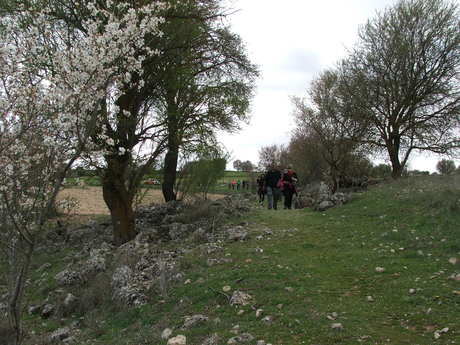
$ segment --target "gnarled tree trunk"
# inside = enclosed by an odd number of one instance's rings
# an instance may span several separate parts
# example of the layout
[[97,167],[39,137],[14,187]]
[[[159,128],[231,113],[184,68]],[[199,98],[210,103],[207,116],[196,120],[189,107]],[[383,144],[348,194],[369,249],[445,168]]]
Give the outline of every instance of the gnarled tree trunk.
[[102,179],[103,195],[105,201],[110,211],[113,227],[114,244],[120,245],[134,239],[137,233],[135,227],[135,219],[133,207],[134,192],[127,187],[126,172],[129,166],[129,158],[120,157],[111,157],[107,159],[107,168],[105,174]]
[[165,156],[163,176],[162,190],[164,198],[166,202],[176,200],[177,196],[174,190],[174,188],[177,176],[177,167],[179,151],[179,147],[176,145],[168,145],[168,150]]

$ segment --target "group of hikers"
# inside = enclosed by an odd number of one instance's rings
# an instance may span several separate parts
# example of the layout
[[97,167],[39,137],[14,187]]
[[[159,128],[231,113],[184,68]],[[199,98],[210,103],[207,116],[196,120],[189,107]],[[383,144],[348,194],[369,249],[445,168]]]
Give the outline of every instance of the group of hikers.
[[272,209],[277,210],[278,206],[278,202],[283,194],[284,198],[284,209],[292,209],[292,204],[293,196],[297,195],[296,184],[298,177],[290,165],[282,171],[278,167],[271,165],[265,174],[260,175],[257,181],[258,189],[259,203],[263,203],[266,195],[268,204],[268,209]]
[[232,181],[228,183],[228,188],[233,190],[237,190],[244,189],[242,190],[249,189],[250,185],[248,181],[244,180],[242,181],[233,179]]

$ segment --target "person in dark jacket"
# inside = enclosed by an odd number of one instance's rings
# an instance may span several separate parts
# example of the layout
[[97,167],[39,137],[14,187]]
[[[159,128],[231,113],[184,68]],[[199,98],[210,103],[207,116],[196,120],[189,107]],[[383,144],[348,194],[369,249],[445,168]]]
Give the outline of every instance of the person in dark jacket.
[[259,203],[262,204],[265,198],[266,191],[265,186],[265,175],[263,174],[259,176],[259,177],[257,180],[257,184],[258,188],[257,192],[259,197]]
[[268,171],[265,175],[265,184],[268,203],[268,209],[277,209],[277,203],[281,196],[281,192],[278,184],[281,179],[281,171],[274,166],[270,166]]

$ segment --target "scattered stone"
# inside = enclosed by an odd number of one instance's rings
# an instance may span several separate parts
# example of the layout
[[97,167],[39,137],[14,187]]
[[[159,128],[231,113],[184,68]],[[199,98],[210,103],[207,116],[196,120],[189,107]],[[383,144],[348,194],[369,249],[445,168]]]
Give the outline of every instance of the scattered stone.
[[240,326],[239,325],[235,325],[235,327],[234,325],[230,331],[230,333],[235,334],[239,334],[240,328]]
[[385,268],[381,267],[376,267],[375,270],[377,273],[381,273],[385,272]]
[[231,287],[227,285],[228,286],[225,286],[221,289],[225,292],[229,292],[231,289]]
[[291,292],[291,293],[295,290],[291,287],[285,287],[285,289],[287,292]]
[[273,316],[269,315],[267,316],[264,317],[264,319],[263,317],[261,321],[265,323],[265,324],[269,324],[273,323]]
[[45,263],[36,270],[37,272],[41,272],[47,270],[53,266],[49,263]]
[[460,260],[455,257],[453,257],[448,260],[450,264],[455,265],[458,263],[459,263]]
[[79,284],[83,282],[83,279],[80,273],[78,272],[67,269],[64,270],[56,274],[55,279],[58,285],[61,286],[67,286]]
[[336,320],[338,317],[338,313],[336,312],[334,312],[326,316],[329,320]]
[[245,313],[245,311],[243,310],[239,310],[237,313],[238,317],[239,316]]
[[184,283],[184,285],[192,284],[190,283],[192,282],[191,279],[187,279]]
[[185,319],[182,329],[188,329],[197,325],[198,324],[203,323],[208,321],[209,319],[207,316],[199,314],[195,314],[197,315],[190,316],[186,316]]
[[331,326],[332,329],[339,330],[343,330],[344,327],[343,327],[342,323],[333,323]]
[[256,318],[258,318],[262,315],[263,311],[263,309],[257,309],[256,312]]
[[171,338],[168,340],[167,345],[186,345],[186,337],[183,335],[178,335],[178,336]]
[[141,289],[133,283],[133,271],[128,266],[124,265],[117,268],[114,273],[112,277],[112,299],[117,302],[130,306],[138,306],[143,305],[147,303],[147,297],[140,291]]
[[230,258],[221,258],[217,259],[213,258],[208,258],[207,261],[207,265],[211,267],[212,266],[219,265],[217,264],[230,263],[234,261]]
[[449,328],[445,327],[447,328],[444,328],[440,330],[435,331],[434,333],[434,337],[435,339],[439,339],[441,336],[441,334],[446,333],[449,331]]
[[53,342],[62,341],[70,336],[70,328],[68,327],[63,327],[65,328],[60,328],[54,331],[50,336],[50,341]]
[[248,239],[249,236],[247,231],[241,226],[236,226],[238,227],[228,229],[227,231],[228,235],[228,239],[231,241],[243,241],[247,239]]
[[374,298],[371,296],[367,296],[366,299],[368,302],[374,302]]
[[326,210],[335,206],[333,202],[329,200],[325,200],[325,201],[320,202],[315,209],[316,210],[321,212]]
[[227,342],[228,345],[237,345],[243,343],[248,343],[253,341],[254,339],[254,338],[251,334],[247,333],[244,333],[240,335],[235,337],[230,338]]
[[76,338],[72,336],[65,338],[62,342],[65,344],[77,344],[77,338]]
[[70,328],[68,327],[64,327],[56,330],[50,335],[50,340],[53,342],[57,341],[61,341],[70,337]]
[[219,338],[218,334],[214,334],[207,338],[206,338],[202,344],[203,345],[218,345],[220,340],[220,336]]
[[409,290],[409,294],[415,294],[416,293],[416,289],[412,288],[410,289]]
[[106,271],[106,261],[105,257],[106,251],[105,249],[92,249],[90,252],[90,257],[86,262],[83,268],[83,273],[85,276],[88,275],[95,274],[99,272],[103,272]]
[[279,304],[276,306],[280,311],[282,309],[284,305],[283,304]]
[[42,318],[48,318],[54,313],[55,309],[55,305],[51,304],[45,304],[42,309],[40,314]]
[[244,292],[237,290],[235,291],[234,291],[232,296],[230,300],[230,304],[233,305],[239,305],[243,306],[247,305],[251,302],[252,298],[252,296]]
[[40,305],[32,305],[28,307],[28,311],[29,315],[39,314],[42,306]]
[[460,273],[457,274],[455,273],[453,274],[450,276],[449,275],[449,279],[455,280],[456,281],[460,281]]
[[68,293],[65,299],[64,300],[64,306],[68,308],[70,308],[74,306],[78,303],[78,298],[74,295],[72,293]]
[[162,331],[161,338],[165,340],[170,338],[170,335],[171,337],[173,330],[169,328],[166,328]]
[[264,340],[261,340],[257,341],[256,345],[266,345],[266,342]]

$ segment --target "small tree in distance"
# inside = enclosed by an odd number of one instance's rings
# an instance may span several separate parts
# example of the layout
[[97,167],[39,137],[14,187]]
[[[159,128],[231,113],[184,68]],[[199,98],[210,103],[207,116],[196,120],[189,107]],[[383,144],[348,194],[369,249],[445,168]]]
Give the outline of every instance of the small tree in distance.
[[452,160],[443,159],[439,161],[438,162],[436,166],[437,171],[442,175],[449,175],[453,174],[456,170],[455,162]]
[[254,164],[251,161],[247,160],[247,161],[235,160],[233,163],[233,167],[238,171],[248,172],[252,172],[255,168]]

